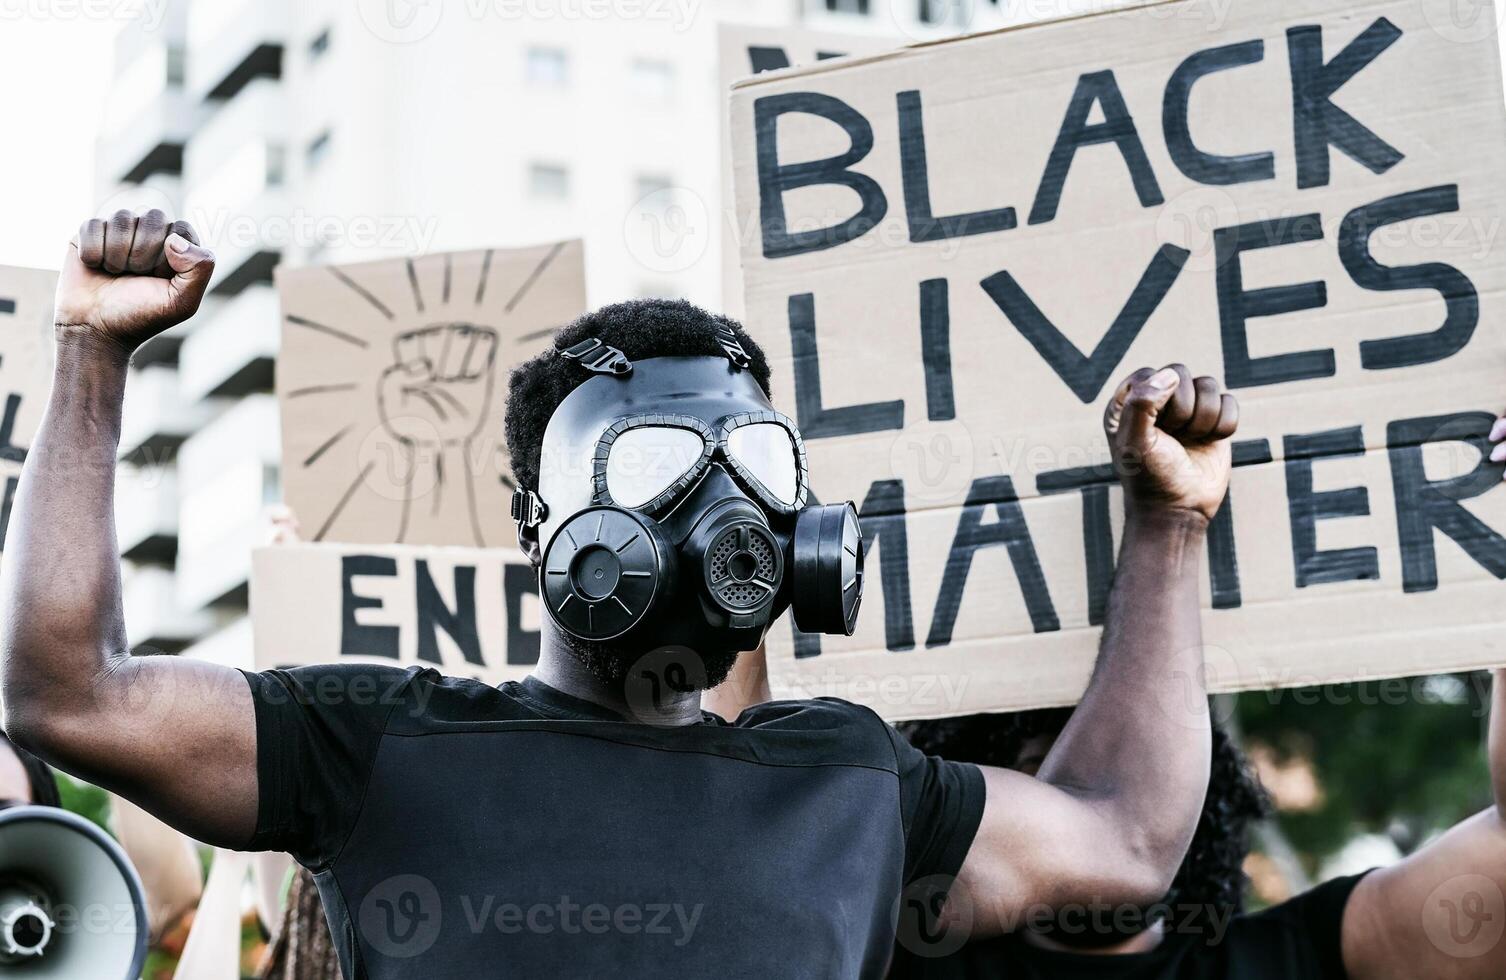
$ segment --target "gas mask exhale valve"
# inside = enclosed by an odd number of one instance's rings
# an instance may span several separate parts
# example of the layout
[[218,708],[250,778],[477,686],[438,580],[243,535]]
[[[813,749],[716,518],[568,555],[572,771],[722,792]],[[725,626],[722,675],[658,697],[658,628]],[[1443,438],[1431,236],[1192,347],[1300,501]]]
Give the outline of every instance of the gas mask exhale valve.
[[581,384],[563,401],[546,428],[538,496],[520,490],[513,509],[521,524],[537,526],[543,551],[539,590],[549,616],[560,629],[581,640],[725,650],[752,649],[787,608],[802,631],[851,635],[863,587],[863,545],[853,504],[810,504],[804,443],[792,421],[773,410],[754,378],[733,360],[711,357],[661,357],[629,364],[618,355],[610,372]]

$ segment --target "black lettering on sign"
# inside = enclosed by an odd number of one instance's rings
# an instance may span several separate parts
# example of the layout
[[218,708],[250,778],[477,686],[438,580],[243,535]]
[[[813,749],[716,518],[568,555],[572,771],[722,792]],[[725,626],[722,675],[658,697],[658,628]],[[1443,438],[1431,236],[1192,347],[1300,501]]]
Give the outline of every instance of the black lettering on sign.
[[1178,276],[1190,252],[1166,243],[1154,255],[1126,303],[1092,352],[1086,356],[1041,312],[1010,273],[1002,270],[982,280],[980,285],[1011,322],[1082,402],[1089,403],[1095,400],[1151,314],[1158,306]]
[[1017,224],[1014,208],[1007,207],[940,217],[933,216],[929,187],[928,165],[923,125],[921,95],[917,89],[896,93],[900,142],[902,181],[910,242],[926,242],[1013,229]]
[[823,407],[821,392],[820,360],[816,334],[813,294],[803,293],[788,297],[788,311],[793,361],[797,420],[804,438],[811,439],[903,428],[904,401],[900,400],[862,404],[829,409]]
[[3,498],[0,498],[0,551],[4,548],[16,490],[18,485],[18,476],[10,476],[6,478],[3,493]]
[[[749,45],[747,52],[750,66],[753,74],[791,67],[791,62],[785,49],[778,47]],[[826,60],[844,56],[845,53],[818,51],[816,55],[817,60]]]
[[781,47],[761,46],[750,45],[747,50],[748,59],[753,74],[791,67],[791,62],[785,50]]
[[453,610],[445,604],[430,573],[427,560],[419,559],[415,562],[416,593],[417,659],[436,664],[442,663],[436,633],[441,629],[453,639],[468,664],[484,665],[477,625],[475,593],[475,567],[467,565],[454,565],[453,582],[456,602]]
[[1288,435],[1284,440],[1285,471],[1296,587],[1303,588],[1315,584],[1357,580],[1379,580],[1377,548],[1370,546],[1320,551],[1316,545],[1317,522],[1324,519],[1368,515],[1370,511],[1367,487],[1354,487],[1318,492],[1313,491],[1313,462],[1315,458],[1349,458],[1363,456],[1365,449],[1361,428],[1355,426],[1311,434]]
[[[1468,412],[1456,414],[1396,421],[1387,426],[1387,444],[1390,457],[1405,593],[1436,590],[1438,583],[1433,529],[1447,535],[1473,559],[1497,578],[1506,578],[1506,539],[1467,510],[1461,502],[1502,485],[1502,465],[1489,462],[1491,447],[1485,439],[1495,419],[1488,412]],[[1467,474],[1430,482],[1425,473],[1422,446],[1427,443],[1449,441],[1468,444],[1481,454],[1478,464]]]
[[1206,153],[1195,145],[1190,132],[1188,114],[1192,87],[1200,78],[1213,73],[1260,62],[1264,53],[1263,41],[1258,39],[1199,51],[1185,59],[1172,74],[1164,92],[1162,114],[1163,132],[1171,160],[1185,176],[1200,183],[1211,185],[1226,185],[1274,179],[1274,155],[1269,152],[1252,153],[1229,156]]
[[1360,342],[1361,366],[1373,370],[1416,365],[1445,359],[1469,344],[1479,320],[1478,293],[1469,278],[1455,267],[1437,262],[1391,268],[1378,263],[1369,252],[1369,239],[1377,228],[1417,217],[1458,211],[1457,185],[1444,185],[1389,197],[1349,212],[1340,224],[1338,245],[1340,258],[1353,281],[1369,291],[1432,289],[1443,295],[1446,309],[1444,323],[1432,332]]
[[382,599],[355,594],[352,580],[359,576],[374,576],[395,577],[397,572],[396,560],[386,556],[357,554],[341,556],[341,583],[342,599],[340,655],[349,655],[381,657],[397,660],[399,656],[399,627],[391,625],[371,626],[358,623],[356,617],[358,611],[364,609],[379,609],[383,607]]
[[532,566],[518,563],[508,563],[503,566],[503,586],[507,625],[506,661],[510,665],[532,665],[538,663],[540,647],[540,631],[523,629],[522,618],[522,596],[529,594],[537,596],[539,591],[537,570]]
[[[945,566],[931,627],[926,643],[927,648],[949,644],[974,555],[979,549],[999,545],[1006,546],[1035,632],[1056,631],[1060,626],[1021,507],[1009,477],[1001,475],[981,478],[971,483]],[[984,513],[991,506],[998,520],[986,526],[983,522]]]
[[1247,320],[1326,306],[1326,283],[1315,281],[1251,290],[1243,288],[1241,257],[1243,252],[1322,239],[1323,233],[1319,214],[1308,214],[1292,218],[1265,220],[1216,229],[1214,233],[1217,295],[1226,385],[1230,389],[1330,376],[1336,372],[1333,349],[1292,352],[1258,358],[1250,357],[1247,330]]
[[0,421],[0,460],[18,463],[24,463],[27,453],[26,447],[16,446],[13,440],[16,421],[23,397],[13,393],[7,396],[3,417]]
[[920,324],[922,347],[922,361],[925,383],[928,419],[932,421],[942,421],[955,419],[955,408],[950,345],[949,296],[948,281],[942,277],[920,282]]
[[1036,485],[1037,490],[1042,496],[1080,490],[1082,507],[1083,546],[1087,578],[1088,621],[1092,625],[1103,624],[1115,565],[1115,557],[1109,503],[1109,491],[1116,478],[1112,463],[1092,466],[1074,467],[1039,474]]
[[1313,24],[1287,29],[1298,189],[1328,185],[1330,164],[1329,146],[1335,147],[1372,172],[1381,175],[1403,159],[1404,155],[1330,100],[1339,89],[1403,35],[1401,30],[1384,17],[1377,19],[1329,62],[1323,62],[1322,27]]
[[[1220,609],[1241,607],[1242,595],[1234,533],[1232,492],[1227,492],[1210,525],[1207,536],[1207,547],[1212,608]],[[1253,439],[1234,443],[1231,447],[1234,467],[1264,464],[1273,461],[1268,441],[1264,439]]]
[[[862,236],[882,219],[887,211],[887,201],[877,180],[848,169],[868,155],[873,145],[873,130],[865,117],[841,100],[815,92],[795,92],[762,97],[754,101],[754,122],[763,254],[767,258],[785,257],[834,247]],[[801,113],[819,116],[841,126],[849,138],[849,150],[825,159],[781,165],[778,160],[778,118],[789,113]],[[787,229],[784,195],[787,191],[822,184],[846,186],[857,194],[861,203],[857,212],[843,222],[828,227],[791,232]]]
[[[1108,143],[1116,144],[1128,170],[1141,207],[1160,205],[1164,200],[1142,143],[1112,71],[1106,70],[1081,76],[1065,114],[1064,120],[1047,162],[1028,221],[1032,225],[1049,222],[1055,218],[1065,181],[1078,149],[1085,146]],[[1095,105],[1101,106],[1104,116],[1103,122],[1092,124],[1087,122]]]
[[871,485],[859,509],[860,524],[867,554],[871,555],[874,548],[879,547],[880,581],[884,604],[886,649],[893,651],[912,649],[915,644],[909,571],[907,531],[903,482],[898,480],[881,480]]

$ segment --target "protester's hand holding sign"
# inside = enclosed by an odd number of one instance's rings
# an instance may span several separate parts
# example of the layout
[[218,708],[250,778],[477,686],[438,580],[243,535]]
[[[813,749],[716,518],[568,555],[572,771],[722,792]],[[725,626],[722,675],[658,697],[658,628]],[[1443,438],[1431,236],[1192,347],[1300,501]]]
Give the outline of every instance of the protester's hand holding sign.
[[125,211],[85,222],[65,255],[56,295],[57,367],[45,419],[31,448],[17,492],[8,540],[3,595],[5,626],[0,688],[6,731],[19,742],[73,772],[123,796],[202,841],[245,847],[256,823],[256,723],[249,689],[236,670],[175,657],[132,657],[126,641],[113,516],[113,482],[128,358],[140,344],[194,314],[207,287],[215,261],[187,225],[154,210],[138,216]]

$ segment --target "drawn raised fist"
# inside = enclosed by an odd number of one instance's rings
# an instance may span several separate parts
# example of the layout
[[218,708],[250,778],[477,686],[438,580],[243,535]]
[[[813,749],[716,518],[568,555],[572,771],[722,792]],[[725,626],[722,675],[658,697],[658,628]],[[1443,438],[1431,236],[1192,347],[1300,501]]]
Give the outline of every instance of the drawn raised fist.
[[1205,376],[1194,379],[1184,365],[1174,364],[1156,371],[1147,367],[1136,371],[1118,385],[1105,410],[1104,427],[1128,504],[1193,511],[1211,520],[1221,506],[1230,478],[1232,450],[1229,439],[1238,425],[1238,404],[1232,395],[1221,393],[1217,380]]
[[383,372],[377,388],[379,413],[383,426],[398,442],[417,447],[463,444],[476,436],[488,418],[498,340],[495,330],[463,323],[448,323],[405,332],[394,339],[394,364]]

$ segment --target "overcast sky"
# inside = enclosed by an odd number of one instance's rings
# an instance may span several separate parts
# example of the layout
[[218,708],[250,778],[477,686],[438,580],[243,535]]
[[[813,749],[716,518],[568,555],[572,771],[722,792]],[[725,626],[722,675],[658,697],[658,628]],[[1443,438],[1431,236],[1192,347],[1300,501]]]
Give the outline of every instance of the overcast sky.
[[35,11],[47,7],[34,3],[7,7],[0,17],[0,91],[3,95],[4,148],[0,153],[0,264],[57,268],[63,245],[86,213],[94,207],[93,171],[95,134],[111,68],[112,40],[120,25],[106,20],[62,19],[61,15],[37,19]]

